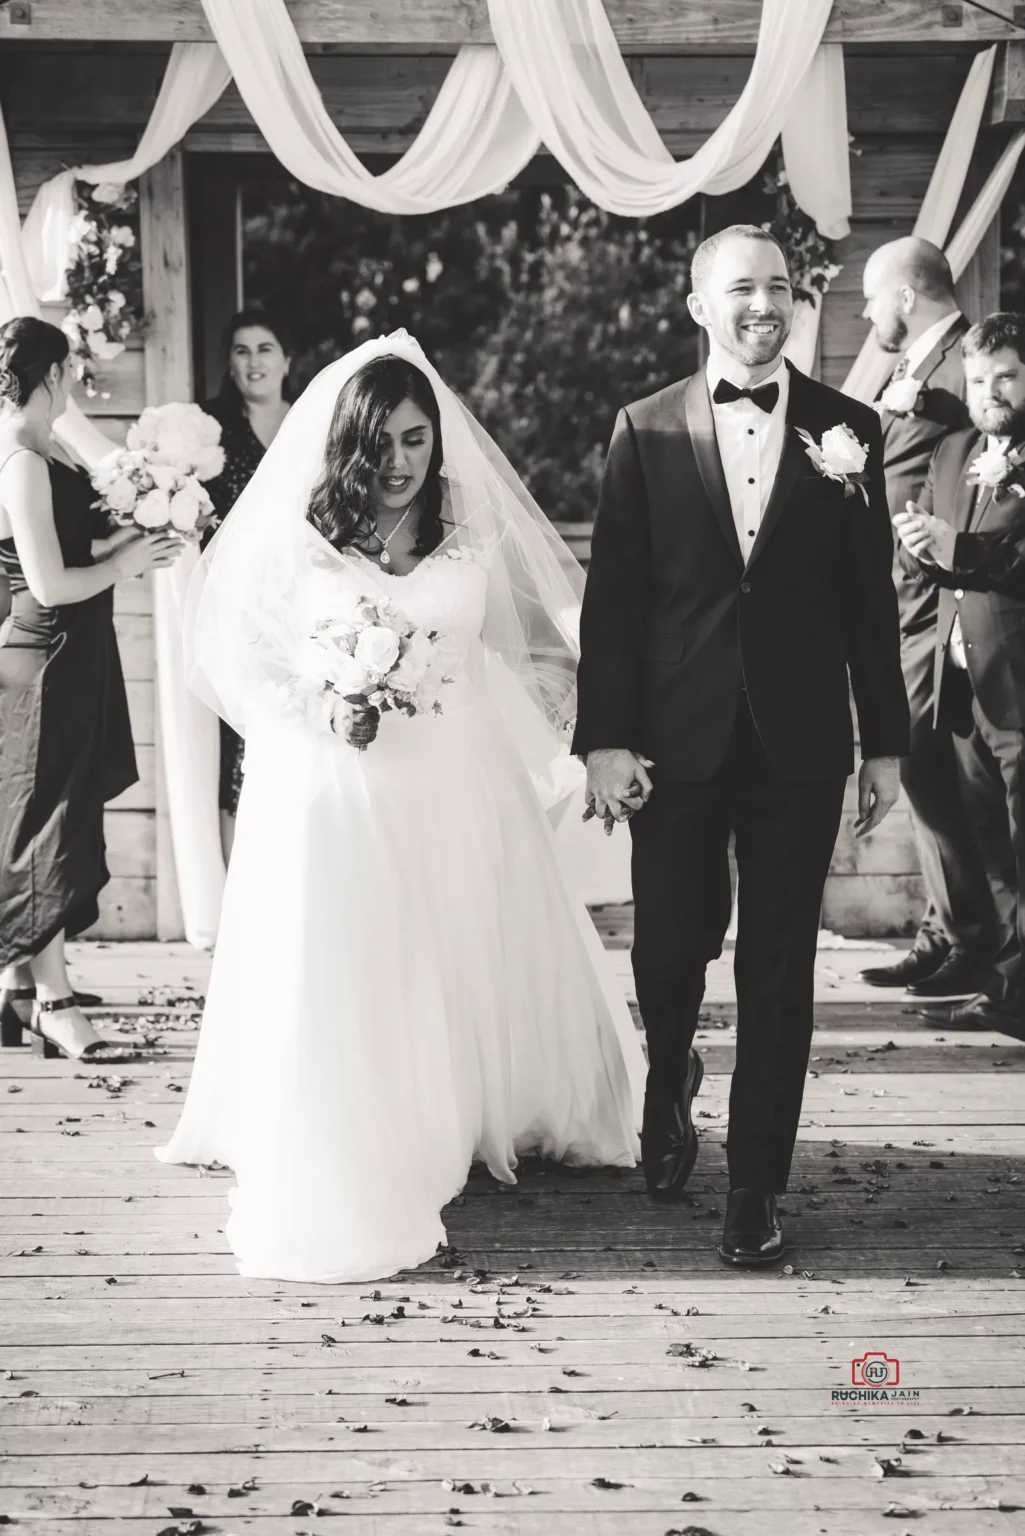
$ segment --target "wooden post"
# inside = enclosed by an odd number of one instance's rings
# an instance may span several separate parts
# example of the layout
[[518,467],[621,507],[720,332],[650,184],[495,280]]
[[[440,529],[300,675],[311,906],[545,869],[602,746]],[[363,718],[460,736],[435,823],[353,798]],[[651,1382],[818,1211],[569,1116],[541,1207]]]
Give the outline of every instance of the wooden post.
[[[998,209],[969,264],[956,285],[957,302],[970,321],[975,322],[1000,309],[1000,233],[1001,213]],[[953,230],[957,229],[997,161],[1006,141],[1005,135],[997,133],[980,135],[966,180],[964,193],[953,223]]]
[[[145,338],[145,390],[147,404],[192,400],[193,385],[183,151],[175,149],[140,179],[140,235],[144,297],[147,319]],[[156,875],[157,937],[164,940],[184,938],[184,927],[177,886],[162,761],[159,708],[156,708]]]

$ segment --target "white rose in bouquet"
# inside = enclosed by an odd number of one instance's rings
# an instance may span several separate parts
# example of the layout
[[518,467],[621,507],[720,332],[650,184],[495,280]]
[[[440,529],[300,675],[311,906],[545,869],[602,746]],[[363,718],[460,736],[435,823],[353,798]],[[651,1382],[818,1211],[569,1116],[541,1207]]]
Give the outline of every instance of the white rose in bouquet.
[[167,492],[159,488],[155,488],[142,496],[135,507],[134,520],[143,529],[158,529],[166,526],[170,517],[170,498]]
[[195,488],[186,484],[171,495],[169,505],[170,521],[179,532],[186,533],[194,532],[203,510],[202,504]]
[[103,497],[110,511],[117,516],[123,517],[133,512],[138,499],[138,491],[132,480],[127,475],[119,474],[103,491]]
[[147,467],[147,471],[155,486],[171,495],[178,488],[180,477],[177,471],[171,466],[158,462],[152,462]]
[[173,402],[164,406],[146,408],[127,436],[128,448],[145,451],[152,460],[171,465],[185,474],[194,474],[201,480],[213,478],[223,470],[224,454],[220,446],[221,428],[219,423],[194,403]]
[[389,684],[396,692],[412,696],[425,686],[434,667],[436,656],[434,645],[425,632],[418,630],[402,642],[399,660],[389,676]]
[[394,630],[380,624],[371,624],[362,630],[357,641],[355,653],[356,660],[369,671],[376,674],[382,674],[388,672],[399,658],[400,638]]
[[81,313],[81,318],[87,332],[102,331],[104,323],[103,314],[99,306],[94,303],[89,303]]

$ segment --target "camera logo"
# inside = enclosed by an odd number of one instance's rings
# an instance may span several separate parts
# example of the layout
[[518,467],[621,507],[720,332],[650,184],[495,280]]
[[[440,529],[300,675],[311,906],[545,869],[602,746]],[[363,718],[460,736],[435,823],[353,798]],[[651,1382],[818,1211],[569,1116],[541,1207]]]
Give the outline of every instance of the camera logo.
[[853,1359],[851,1367],[853,1385],[866,1388],[879,1388],[899,1385],[900,1375],[899,1360],[877,1351],[867,1351],[862,1357]]

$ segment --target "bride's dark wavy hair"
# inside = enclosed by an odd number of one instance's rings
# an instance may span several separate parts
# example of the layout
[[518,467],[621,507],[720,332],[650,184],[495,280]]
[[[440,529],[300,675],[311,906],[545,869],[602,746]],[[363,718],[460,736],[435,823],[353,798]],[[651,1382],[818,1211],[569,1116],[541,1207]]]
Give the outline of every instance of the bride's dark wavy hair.
[[334,548],[363,547],[377,532],[370,485],[380,465],[380,436],[390,415],[408,398],[429,418],[433,429],[433,448],[421,495],[423,504],[417,527],[415,551],[420,557],[432,553],[443,540],[443,487],[440,473],[444,459],[438,401],[427,377],[413,364],[391,355],[370,360],[347,379],[339,393],[327,440],[323,470],[311,494],[306,517]]

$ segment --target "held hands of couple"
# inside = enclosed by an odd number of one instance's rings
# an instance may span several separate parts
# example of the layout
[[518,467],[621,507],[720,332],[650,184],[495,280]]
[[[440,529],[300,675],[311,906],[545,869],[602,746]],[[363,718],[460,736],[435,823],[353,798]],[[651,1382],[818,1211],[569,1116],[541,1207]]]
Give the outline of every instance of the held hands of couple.
[[582,820],[601,817],[606,835],[611,835],[616,822],[624,821],[645,805],[652,792],[653,786],[647,770],[654,765],[651,761],[624,749],[598,749],[587,754],[586,808]]
[[907,501],[905,512],[896,514],[892,520],[900,540],[915,559],[950,570],[953,566],[956,531],[950,524],[926,513],[913,501]]

